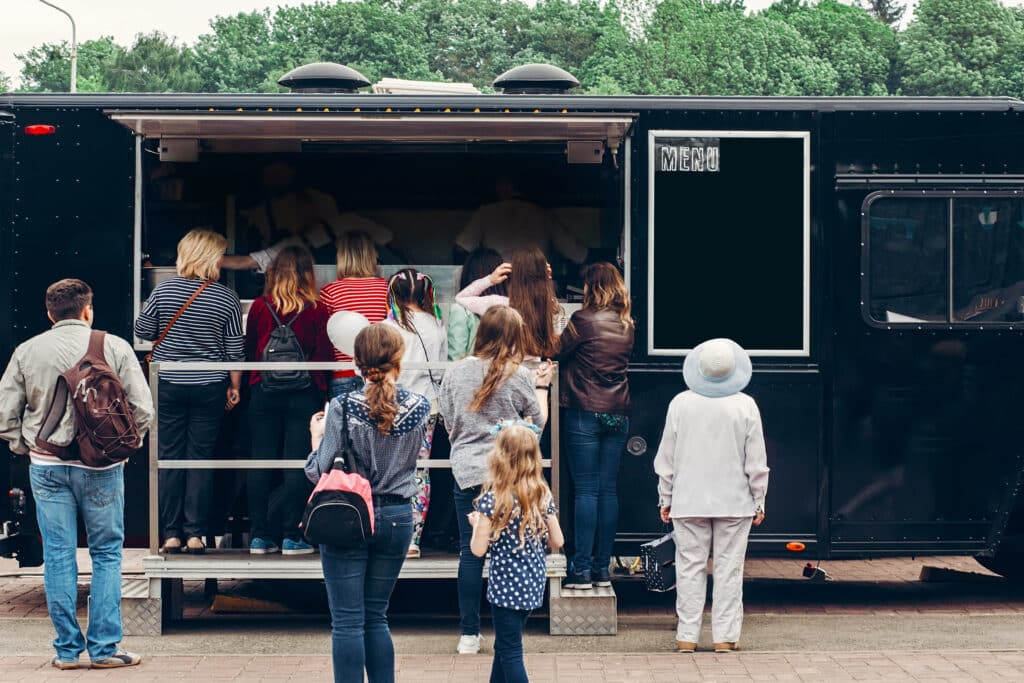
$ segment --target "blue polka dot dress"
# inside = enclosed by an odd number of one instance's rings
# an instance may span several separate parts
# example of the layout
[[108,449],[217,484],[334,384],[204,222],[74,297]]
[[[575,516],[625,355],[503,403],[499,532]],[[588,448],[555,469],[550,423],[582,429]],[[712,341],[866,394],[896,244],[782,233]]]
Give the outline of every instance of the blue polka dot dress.
[[[490,545],[490,559],[487,598],[492,605],[514,610],[529,611],[540,607],[543,601],[546,579],[546,562],[545,549],[547,541],[547,531],[545,526],[539,539],[529,534],[521,547],[519,534],[521,518],[518,514]],[[493,492],[488,491],[477,501],[477,511],[491,519],[494,513],[495,499]],[[547,514],[555,514],[554,500],[549,498]]]

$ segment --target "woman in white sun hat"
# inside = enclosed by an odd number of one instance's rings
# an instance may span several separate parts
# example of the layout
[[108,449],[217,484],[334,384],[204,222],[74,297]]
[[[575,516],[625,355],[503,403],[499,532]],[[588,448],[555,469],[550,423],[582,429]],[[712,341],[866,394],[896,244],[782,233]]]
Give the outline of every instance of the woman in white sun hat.
[[712,615],[712,633],[715,652],[736,650],[743,619],[742,590],[744,560],[750,528],[763,522],[769,471],[760,413],[754,400],[742,392],[752,377],[750,356],[730,339],[712,339],[697,346],[684,360],[683,375],[689,390],[678,394],[669,404],[663,436],[653,465],[659,478],[659,504],[662,521],[673,524],[676,544],[677,610],[677,651],[694,652],[699,639],[706,592],[706,573],[709,551],[714,548],[714,577]]

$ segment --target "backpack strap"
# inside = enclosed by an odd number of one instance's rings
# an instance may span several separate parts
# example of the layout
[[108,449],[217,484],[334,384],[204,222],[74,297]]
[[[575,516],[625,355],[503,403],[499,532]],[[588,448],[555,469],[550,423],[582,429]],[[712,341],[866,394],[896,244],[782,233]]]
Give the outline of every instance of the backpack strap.
[[92,330],[90,334],[90,338],[86,354],[86,357],[101,361],[106,364],[104,345],[106,333],[104,331]]
[[283,326],[291,328],[301,314],[308,306],[308,304],[304,304],[302,309],[295,314],[287,323],[282,323],[274,308],[274,307],[268,296],[264,296],[263,298],[269,311],[271,314],[277,326]]
[[146,357],[148,363],[152,361],[153,352],[157,347],[165,338],[173,326],[180,317],[206,288],[213,283],[213,280],[205,280],[172,317],[157,339],[153,343],[150,351]]
[[69,393],[68,383],[62,374],[57,377],[56,384],[51,402],[47,409],[44,419],[36,438],[36,445],[59,457],[63,456],[74,443],[74,437],[68,446],[60,446],[50,443],[49,440],[62,421],[66,412]]

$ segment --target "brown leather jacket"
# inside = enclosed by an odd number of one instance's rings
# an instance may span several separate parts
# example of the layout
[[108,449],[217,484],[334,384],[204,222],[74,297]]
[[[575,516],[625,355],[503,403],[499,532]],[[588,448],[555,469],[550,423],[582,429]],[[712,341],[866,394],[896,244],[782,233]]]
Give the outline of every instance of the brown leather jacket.
[[629,361],[634,342],[634,329],[622,324],[616,311],[608,309],[596,310],[583,309],[575,312],[560,339],[560,402],[562,406],[588,411],[624,415],[628,415],[631,407],[627,373]]

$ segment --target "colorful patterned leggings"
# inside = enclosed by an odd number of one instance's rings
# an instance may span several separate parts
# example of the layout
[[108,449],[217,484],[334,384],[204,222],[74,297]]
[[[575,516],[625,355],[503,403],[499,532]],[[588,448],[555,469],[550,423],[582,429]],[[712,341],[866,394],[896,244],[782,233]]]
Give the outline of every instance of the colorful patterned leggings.
[[[430,475],[428,469],[416,469],[415,480],[417,487],[417,493],[413,499],[413,534],[411,544],[418,547],[421,539],[430,501]],[[428,417],[425,435],[418,455],[418,459],[429,459],[431,454],[434,432],[439,416],[436,412]]]

